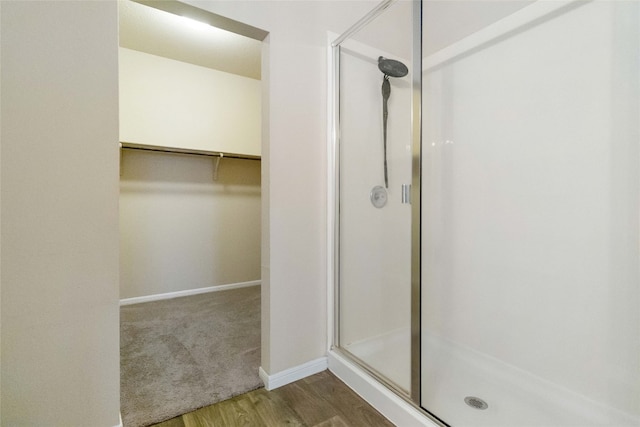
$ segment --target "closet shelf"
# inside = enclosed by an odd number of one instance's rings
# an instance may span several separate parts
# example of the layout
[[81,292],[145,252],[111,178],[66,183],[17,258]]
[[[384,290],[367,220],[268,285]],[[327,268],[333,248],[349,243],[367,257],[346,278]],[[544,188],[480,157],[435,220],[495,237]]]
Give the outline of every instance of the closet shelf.
[[253,160],[261,160],[261,156],[214,151],[181,148],[162,146],[158,146],[125,142],[120,142],[120,146],[122,149],[126,149],[150,151],[158,152],[182,154],[214,157],[223,158],[231,158]]

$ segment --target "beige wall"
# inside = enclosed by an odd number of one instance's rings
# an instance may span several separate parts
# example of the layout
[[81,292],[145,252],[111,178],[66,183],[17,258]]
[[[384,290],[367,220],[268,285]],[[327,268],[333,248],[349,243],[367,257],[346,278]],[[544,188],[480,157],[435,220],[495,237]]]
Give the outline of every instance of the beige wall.
[[[1,165],[2,341],[2,424],[63,425],[117,425],[118,408],[118,199],[117,14],[115,2],[3,2],[2,7],[2,161]],[[271,31],[263,68],[266,80],[263,105],[268,105],[262,135],[269,151],[262,156],[272,162],[263,171],[263,195],[267,228],[261,271],[270,281],[263,289],[263,308],[268,307],[263,324],[263,367],[271,374],[325,355],[326,343],[326,61],[326,30],[341,32],[374,6],[375,2],[191,2],[209,10]]]
[[120,190],[120,299],[260,280],[260,161],[225,158],[220,162],[217,181],[212,178],[215,159],[205,157],[124,150]]
[[1,237],[2,269],[1,282],[2,368],[2,425],[113,426],[119,424],[118,279],[118,171],[117,12],[115,2],[3,2],[1,29],[2,152],[0,196],[2,200]]
[[2,425],[86,425],[88,419],[95,425],[118,425],[119,391],[118,344],[118,242],[116,230],[118,222],[117,47],[116,4],[103,2],[2,2],[2,224]]
[[375,1],[341,2],[275,1],[213,2],[189,0],[188,3],[269,31],[267,55],[263,58],[262,77],[267,94],[263,94],[269,113],[268,129],[263,128],[263,159],[269,167],[263,171],[263,220],[269,224],[264,226],[262,268],[263,296],[263,341],[262,366],[268,374],[273,374],[323,356],[327,345],[327,256],[326,226],[327,180],[326,148],[327,140],[327,30],[341,33],[375,6]]
[[259,156],[261,144],[261,108],[260,101],[261,81],[254,79],[120,47],[119,51],[120,87],[120,140],[124,142],[241,154]]

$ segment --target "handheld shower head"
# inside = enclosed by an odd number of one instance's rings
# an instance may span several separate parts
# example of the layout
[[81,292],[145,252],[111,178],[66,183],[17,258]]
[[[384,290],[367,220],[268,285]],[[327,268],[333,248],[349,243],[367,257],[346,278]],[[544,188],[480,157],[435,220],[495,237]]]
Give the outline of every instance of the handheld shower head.
[[389,59],[380,56],[378,59],[378,68],[384,75],[382,86],[383,110],[383,138],[384,160],[383,166],[384,172],[384,178],[385,188],[388,188],[388,176],[387,153],[387,134],[388,102],[391,92],[391,86],[389,81],[389,77],[399,78],[408,75],[408,68],[400,61]]
[[396,60],[384,58],[381,55],[378,59],[378,66],[380,71],[386,76],[395,77],[397,78],[406,76],[408,73],[408,68],[401,62]]

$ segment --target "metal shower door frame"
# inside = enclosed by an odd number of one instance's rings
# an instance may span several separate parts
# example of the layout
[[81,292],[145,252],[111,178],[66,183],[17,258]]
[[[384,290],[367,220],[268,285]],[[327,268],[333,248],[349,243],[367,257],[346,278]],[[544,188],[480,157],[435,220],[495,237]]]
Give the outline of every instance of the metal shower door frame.
[[414,0],[412,10],[412,59],[410,69],[412,74],[411,89],[411,147],[412,182],[410,192],[411,200],[411,352],[411,389],[408,395],[371,368],[366,366],[339,347],[340,339],[340,221],[340,155],[340,45],[390,7],[397,0],[384,0],[375,8],[332,42],[330,57],[331,65],[329,69],[333,76],[330,92],[331,116],[332,123],[329,162],[330,190],[333,194],[331,211],[329,212],[331,229],[328,236],[333,242],[330,260],[332,265],[330,277],[333,281],[333,296],[330,302],[333,306],[333,313],[331,349],[338,351],[391,390],[407,401],[427,414],[436,422],[442,422],[433,416],[420,406],[421,398],[421,221],[421,159],[422,145],[421,141],[422,121],[421,117],[422,103],[422,0]]

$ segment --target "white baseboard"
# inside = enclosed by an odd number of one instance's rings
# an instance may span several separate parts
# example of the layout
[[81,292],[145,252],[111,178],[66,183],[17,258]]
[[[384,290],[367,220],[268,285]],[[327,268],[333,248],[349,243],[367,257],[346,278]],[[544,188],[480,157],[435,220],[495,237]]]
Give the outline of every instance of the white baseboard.
[[442,425],[432,420],[424,413],[394,393],[364,372],[354,364],[334,351],[330,351],[328,357],[329,370],[395,425],[406,427],[438,427]]
[[268,375],[261,366],[259,369],[259,375],[263,382],[267,390],[272,390],[323,371],[327,369],[328,365],[327,357],[322,357],[272,375]]
[[228,290],[260,285],[262,284],[260,280],[255,281],[252,281],[221,285],[195,289],[158,294],[146,296],[135,297],[123,299],[120,300],[120,306],[135,304],[139,303],[155,301],[180,297],[200,294],[218,291]]
[[119,424],[114,427],[123,427],[123,423],[121,415],[121,412],[119,415]]

